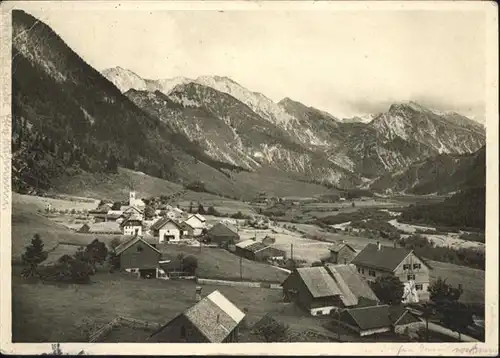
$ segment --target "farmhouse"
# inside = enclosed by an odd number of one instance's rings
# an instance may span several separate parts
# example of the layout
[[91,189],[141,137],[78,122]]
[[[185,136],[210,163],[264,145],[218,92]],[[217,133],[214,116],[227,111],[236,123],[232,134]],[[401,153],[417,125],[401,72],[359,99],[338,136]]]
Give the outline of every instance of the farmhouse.
[[222,223],[218,223],[212,227],[207,233],[204,237],[204,242],[219,244],[217,245],[221,246],[233,245],[241,239],[238,234]]
[[379,300],[373,292],[366,281],[361,278],[357,273],[354,265],[329,265],[326,267],[310,267],[298,268],[292,272],[282,284],[284,296],[310,312],[313,315],[327,315],[333,310],[345,308],[376,305]]
[[160,219],[153,224],[150,229],[154,237],[159,238],[159,243],[175,241],[180,241],[183,234],[183,230],[179,223],[167,217],[165,217]]
[[80,233],[95,234],[121,234],[122,232],[119,224],[115,222],[101,222],[99,223],[87,223],[83,224],[81,228],[76,231]]
[[240,242],[235,245],[235,253],[240,256],[244,257],[251,260],[260,261],[264,261],[270,258],[275,258],[286,259],[286,252],[277,248],[263,244],[262,242],[257,242],[251,239]]
[[120,227],[122,230],[123,235],[129,236],[138,235],[142,235],[142,218],[138,216],[132,215],[120,223]]
[[404,283],[414,285],[419,300],[427,300],[429,297],[428,288],[430,280],[429,274],[430,268],[423,260],[415,255],[414,252],[401,248],[383,246],[378,243],[376,244],[369,244],[351,261],[356,267],[361,276],[370,281],[374,281],[377,277],[385,275],[392,275],[397,277]]
[[149,337],[148,342],[193,343],[229,343],[238,341],[238,333],[240,324],[246,315],[218,291],[216,290],[173,319]]
[[201,235],[203,230],[206,226],[206,220],[202,215],[198,214],[193,214],[195,215],[191,215],[188,219],[183,222],[188,225],[192,228],[193,234],[191,235],[195,236],[199,236]]
[[120,269],[130,272],[137,273],[142,277],[158,277],[158,271],[159,265],[158,263],[161,257],[161,253],[154,247],[145,240],[139,236],[134,236],[116,247],[115,252],[118,257],[119,257]]
[[340,241],[334,243],[329,249],[330,255],[325,261],[335,264],[349,264],[356,255],[357,251],[350,245],[344,241]]
[[334,320],[338,322],[342,325],[356,332],[361,336],[366,336],[378,333],[393,331],[397,333],[402,333],[408,327],[417,326],[421,326],[422,322],[405,308],[401,306],[378,305],[376,306],[348,309],[341,311],[338,317],[334,317]]

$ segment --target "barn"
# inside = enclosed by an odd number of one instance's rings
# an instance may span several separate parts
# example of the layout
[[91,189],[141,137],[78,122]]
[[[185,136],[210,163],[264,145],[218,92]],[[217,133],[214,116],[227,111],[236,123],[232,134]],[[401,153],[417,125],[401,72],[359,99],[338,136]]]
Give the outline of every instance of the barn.
[[161,252],[154,247],[145,240],[139,236],[135,236],[116,247],[115,252],[119,259],[120,269],[130,272],[136,273],[142,277],[158,277],[159,261],[161,257]]
[[244,257],[251,260],[260,261],[265,261],[270,258],[279,258],[286,259],[286,252],[277,248],[252,240],[246,240],[241,242],[240,242],[235,245],[235,253],[240,256]]
[[354,265],[330,265],[326,267],[310,267],[298,268],[292,272],[282,284],[284,297],[294,302],[298,305],[310,312],[311,315],[324,315],[328,314],[333,310],[355,307],[376,305],[379,300],[373,292],[366,281],[358,274]]
[[349,264],[356,255],[357,251],[350,245],[344,241],[339,241],[334,243],[333,243],[331,247],[329,248],[330,254],[329,258],[325,261],[335,264]]
[[223,246],[232,245],[236,244],[240,239],[239,235],[225,225],[221,223],[217,223],[208,231],[204,237],[204,241],[208,243],[213,243],[219,246]]

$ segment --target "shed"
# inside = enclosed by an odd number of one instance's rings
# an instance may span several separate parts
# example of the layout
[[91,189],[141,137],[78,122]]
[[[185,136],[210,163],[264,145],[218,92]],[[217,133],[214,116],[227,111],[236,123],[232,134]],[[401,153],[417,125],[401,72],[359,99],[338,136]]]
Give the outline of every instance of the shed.
[[260,261],[264,261],[270,258],[277,258],[286,259],[286,253],[285,251],[262,243],[257,241],[251,240],[246,240],[241,242],[240,242],[235,245],[235,253],[248,259],[253,260]]
[[177,316],[159,329],[148,338],[148,342],[169,343],[180,343],[184,342],[193,343],[224,343],[237,342],[239,327],[245,315],[237,307],[218,291],[216,290]]
[[415,326],[419,326],[423,324],[422,322],[405,308],[400,306],[377,305],[379,306],[372,306],[359,308],[347,309],[341,312],[337,321],[346,327],[356,332],[361,336],[366,336],[374,334],[392,331],[399,333],[403,331],[406,327]]
[[326,261],[335,264],[349,264],[356,255],[357,251],[350,245],[344,241],[335,242],[329,247],[330,255]]

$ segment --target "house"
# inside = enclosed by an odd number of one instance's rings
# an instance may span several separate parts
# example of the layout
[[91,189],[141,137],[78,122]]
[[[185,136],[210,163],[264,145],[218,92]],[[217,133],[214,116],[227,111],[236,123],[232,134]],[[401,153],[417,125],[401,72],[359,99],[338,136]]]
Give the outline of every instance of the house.
[[397,306],[380,305],[376,306],[348,309],[339,312],[338,318],[333,319],[345,327],[357,332],[361,336],[366,336],[374,334],[388,332],[392,331],[399,334],[403,332],[407,328],[420,326],[424,323],[402,306]]
[[351,263],[356,265],[357,269],[361,276],[370,281],[374,281],[377,277],[385,275],[392,275],[398,277],[403,284],[410,284],[415,287],[419,300],[429,300],[428,288],[430,280],[429,274],[430,268],[423,259],[419,258],[414,252],[406,249],[397,247],[383,246],[378,242],[377,244],[369,244],[355,256]]
[[206,220],[202,215],[198,214],[195,214],[190,216],[183,222],[188,225],[192,228],[193,232],[193,236],[199,236],[201,235],[204,228],[206,228]]
[[102,203],[97,207],[96,211],[106,213],[112,210],[112,205],[108,203]]
[[115,254],[119,257],[120,269],[125,270],[129,272],[136,273],[142,277],[158,277],[158,271],[159,265],[158,263],[161,257],[161,252],[150,244],[140,236],[133,236],[115,248]]
[[117,221],[123,214],[124,213],[118,210],[111,210],[107,212],[106,217],[106,221]]
[[120,223],[120,227],[122,230],[123,235],[130,236],[138,235],[142,235],[142,218],[138,216],[132,215],[131,216],[125,219]]
[[204,241],[210,243],[215,243],[219,246],[224,246],[233,245],[239,241],[240,239],[239,235],[227,226],[221,223],[216,223],[213,227],[209,229],[204,237]]
[[122,211],[123,216],[126,217],[131,215],[140,216],[143,221],[144,217],[144,211],[136,207],[126,206],[122,206],[121,208],[120,206],[120,211]]
[[298,305],[307,310],[312,315],[328,315],[333,310],[356,307],[376,305],[379,301],[377,297],[373,292],[366,281],[357,273],[354,265],[329,265],[325,267],[308,267],[298,268],[293,271],[282,284],[284,297],[294,302]]
[[255,241],[250,239],[245,241],[239,242],[235,245],[235,253],[240,256],[244,257],[250,260],[261,261],[265,261],[270,258],[275,258],[286,259],[286,252],[277,248],[267,245],[266,245],[261,242]]
[[76,231],[80,233],[93,234],[121,234],[122,232],[119,224],[115,222],[111,221],[110,222],[88,223],[83,224],[81,228]]
[[159,243],[175,241],[180,241],[183,235],[183,229],[180,224],[173,220],[167,217],[165,217],[160,219],[153,224],[150,229],[154,237],[159,238]]
[[335,264],[346,264],[350,263],[352,259],[356,256],[357,252],[354,248],[343,240],[334,243],[329,249],[330,255],[325,261]]
[[147,341],[161,343],[167,342],[172,343],[229,343],[238,341],[239,328],[245,314],[241,311],[231,302],[218,291],[216,290],[174,318],[149,337]]

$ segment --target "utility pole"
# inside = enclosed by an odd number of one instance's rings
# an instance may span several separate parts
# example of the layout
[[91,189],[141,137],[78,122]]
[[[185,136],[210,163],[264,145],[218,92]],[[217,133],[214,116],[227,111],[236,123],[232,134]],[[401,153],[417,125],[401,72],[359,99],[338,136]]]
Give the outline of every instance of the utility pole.
[[243,257],[241,255],[240,257],[240,278],[242,281],[242,261]]
[[293,244],[291,244],[291,258],[293,261]]

